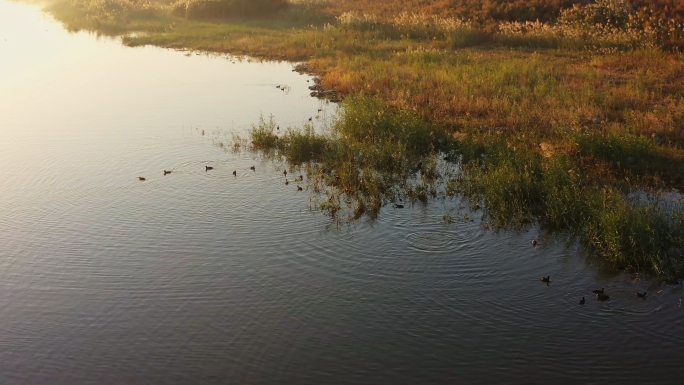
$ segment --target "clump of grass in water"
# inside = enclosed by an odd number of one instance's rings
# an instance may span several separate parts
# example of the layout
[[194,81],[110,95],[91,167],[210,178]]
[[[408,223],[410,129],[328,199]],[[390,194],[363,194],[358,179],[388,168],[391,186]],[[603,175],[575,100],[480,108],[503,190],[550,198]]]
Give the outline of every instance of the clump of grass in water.
[[262,118],[259,124],[252,127],[250,134],[253,149],[266,152],[275,157],[282,157],[295,167],[305,164],[315,190],[327,189],[328,198],[320,205],[322,209],[335,216],[341,209],[339,202],[346,202],[353,213],[351,217],[357,219],[366,213],[374,219],[382,206],[395,201],[397,196],[407,196],[411,199],[425,201],[435,190],[431,185],[439,177],[432,157],[449,143],[448,137],[432,125],[421,120],[416,114],[385,107],[380,98],[353,96],[347,99],[339,121],[333,126],[331,131],[324,134],[315,133],[312,126],[305,126],[303,130],[288,129],[280,138],[277,134],[275,122],[272,117],[268,120]]
[[485,143],[465,143],[462,173],[455,182],[458,190],[472,200],[484,202],[486,222],[498,228],[521,228],[538,222],[548,231],[566,233],[576,238],[591,250],[619,268],[647,272],[664,279],[671,280],[684,275],[684,206],[664,202],[654,190],[623,190],[607,185],[600,187],[602,181],[591,178],[582,172],[568,155],[559,153],[546,158],[523,146],[512,148],[506,140],[493,140]]

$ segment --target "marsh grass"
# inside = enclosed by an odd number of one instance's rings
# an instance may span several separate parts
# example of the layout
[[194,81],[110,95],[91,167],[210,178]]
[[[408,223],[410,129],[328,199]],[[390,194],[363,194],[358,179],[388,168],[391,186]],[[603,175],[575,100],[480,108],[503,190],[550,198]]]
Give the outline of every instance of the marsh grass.
[[324,133],[316,133],[311,125],[299,130],[289,128],[282,136],[278,136],[274,119],[261,119],[259,124],[253,126],[249,133],[252,150],[262,151],[274,158],[286,160],[294,168],[306,167],[314,191],[327,191],[329,198],[321,202],[321,208],[333,216],[341,211],[340,202],[347,202],[355,219],[366,213],[373,219],[378,213],[382,206],[396,201],[399,196],[414,200],[427,201],[428,196],[437,194],[432,186],[440,176],[431,157],[450,144],[449,138],[434,127],[420,119],[415,113],[385,107],[381,99],[364,96],[351,96],[346,102],[340,118],[330,130]]
[[[485,209],[485,221],[494,228],[523,228],[539,222],[546,231],[569,234],[619,268],[647,272],[669,280],[682,276],[684,256],[684,208],[680,203],[666,201],[656,189],[635,189],[625,186],[601,185],[601,181],[577,168],[575,161],[565,154],[560,154],[544,157],[524,147],[511,148],[505,141],[492,141],[480,147],[478,151],[463,151],[463,170],[455,182],[457,190],[474,201],[482,202]],[[637,144],[637,151],[643,151],[642,147]],[[621,151],[617,156],[625,156]]]
[[[684,208],[680,203],[666,200],[657,189],[634,188],[627,184],[615,184],[603,176],[584,171],[570,155],[558,152],[543,154],[524,145],[524,141],[516,141],[515,134],[493,134],[485,140],[470,136],[455,138],[441,134],[438,128],[418,115],[386,106],[380,99],[366,96],[349,97],[336,124],[327,132],[317,133],[309,125],[300,130],[290,128],[279,138],[273,117],[262,120],[250,130],[251,149],[263,152],[275,160],[286,161],[291,169],[305,169],[310,187],[320,197],[319,208],[337,220],[355,221],[364,216],[374,219],[382,207],[395,203],[401,198],[410,203],[428,202],[433,199],[461,195],[473,203],[471,209],[484,211],[483,226],[494,229],[524,230],[539,223],[545,232],[576,240],[617,268],[649,273],[668,281],[684,275]],[[606,143],[585,150],[614,161],[630,156],[648,156],[655,150],[651,142],[639,137],[608,138]],[[448,223],[453,220],[450,214],[444,217]]]

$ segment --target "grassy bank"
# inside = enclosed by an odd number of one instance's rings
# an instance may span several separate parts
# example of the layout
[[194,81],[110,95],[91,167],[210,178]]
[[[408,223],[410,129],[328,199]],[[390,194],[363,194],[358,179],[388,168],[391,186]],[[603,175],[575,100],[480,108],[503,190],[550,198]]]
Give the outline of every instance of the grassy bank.
[[683,36],[680,11],[675,8],[639,8],[641,1],[630,4],[620,0],[602,0],[590,6],[573,6],[574,1],[494,2],[451,1],[371,2],[357,0],[285,2],[265,0],[258,13],[243,0],[168,3],[114,0],[61,0],[46,8],[69,28],[123,34],[124,45],[153,45],[249,55],[266,59],[306,61],[307,71],[319,74],[322,89],[335,90],[345,98],[343,116],[330,133],[321,136],[310,129],[292,129],[280,137],[274,132],[275,122],[263,121],[251,131],[250,147],[288,160],[292,167],[306,167],[311,187],[322,194],[321,208],[337,218],[357,219],[365,214],[374,218],[382,207],[402,200],[427,202],[431,198],[461,194],[486,212],[486,227],[519,228],[538,222],[548,231],[565,233],[621,268],[648,272],[668,279],[683,276],[684,230],[681,206],[662,197],[666,192],[684,187],[684,58],[678,51]]
[[264,120],[252,127],[249,140],[236,140],[279,161],[286,160],[291,168],[304,168],[307,176],[305,183],[318,195],[321,210],[339,220],[353,221],[365,215],[375,218],[383,207],[419,203],[459,195],[467,197],[472,210],[484,210],[484,225],[488,228],[520,230],[539,223],[543,231],[563,235],[569,240],[576,240],[620,269],[646,272],[667,280],[675,280],[683,275],[684,243],[684,205],[679,201],[666,197],[660,187],[644,187],[651,182],[629,181],[629,177],[619,180],[609,173],[587,172],[580,165],[583,151],[607,157],[624,156],[617,148],[632,155],[641,154],[646,157],[655,147],[649,140],[638,137],[611,137],[601,144],[580,131],[572,134],[580,146],[586,146],[579,154],[571,155],[544,146],[546,153],[540,153],[526,145],[524,134],[497,129],[478,135],[447,135],[434,124],[421,118],[417,113],[386,106],[380,97],[350,96],[346,101],[342,116],[330,132],[316,134],[312,128],[290,129],[280,136],[274,119]]

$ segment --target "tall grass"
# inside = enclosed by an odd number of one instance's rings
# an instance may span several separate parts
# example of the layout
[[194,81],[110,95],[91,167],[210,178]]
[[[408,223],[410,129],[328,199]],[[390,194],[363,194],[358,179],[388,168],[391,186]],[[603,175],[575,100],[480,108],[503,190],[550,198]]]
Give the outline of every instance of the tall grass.
[[[426,202],[439,196],[463,195],[484,211],[484,221],[489,228],[520,229],[539,223],[546,231],[558,233],[577,240],[618,268],[650,273],[663,279],[672,280],[684,275],[684,206],[666,199],[655,189],[635,188],[625,184],[612,185],[606,178],[584,171],[570,155],[549,150],[545,153],[528,148],[517,133],[490,134],[487,138],[464,135],[456,138],[443,135],[437,127],[416,114],[385,106],[380,99],[366,96],[348,98],[339,120],[328,133],[316,134],[310,126],[301,130],[289,129],[280,137],[276,132],[274,119],[262,119],[250,132],[252,148],[288,162],[291,168],[307,169],[308,183],[323,196],[320,208],[334,217],[355,220],[364,215],[375,218],[383,206],[397,202],[400,197],[410,202]],[[613,137],[602,145],[582,150],[613,159],[649,154],[653,146],[637,137]],[[451,173],[439,161],[440,154],[450,154],[445,158],[458,164],[459,172]]]
[[274,119],[262,119],[258,125],[254,125],[250,132],[252,148],[286,160],[296,168],[308,163],[310,180],[317,191],[326,187],[331,199],[322,203],[322,208],[334,215],[341,209],[335,202],[348,202],[355,217],[365,213],[375,218],[382,206],[396,201],[399,196],[427,200],[424,190],[430,192],[433,188],[425,188],[438,178],[434,163],[429,158],[450,145],[451,141],[434,126],[420,118],[417,114],[385,107],[381,99],[365,96],[353,96],[347,99],[341,116],[329,133],[316,134],[310,126],[302,130],[288,129],[280,138],[276,133]]
[[[545,157],[524,147],[511,148],[506,141],[494,141],[477,145],[481,148],[479,157],[471,150],[464,151],[463,170],[457,181],[458,190],[474,201],[482,202],[485,209],[485,217],[490,225],[500,228],[517,228],[539,223],[548,231],[563,232],[578,239],[596,253],[619,268],[647,272],[668,280],[679,278],[684,274],[684,206],[665,199],[655,190],[625,188],[621,189],[607,185],[602,186],[590,175],[583,172],[570,157],[564,154],[557,154]],[[476,145],[468,142],[468,148]]]

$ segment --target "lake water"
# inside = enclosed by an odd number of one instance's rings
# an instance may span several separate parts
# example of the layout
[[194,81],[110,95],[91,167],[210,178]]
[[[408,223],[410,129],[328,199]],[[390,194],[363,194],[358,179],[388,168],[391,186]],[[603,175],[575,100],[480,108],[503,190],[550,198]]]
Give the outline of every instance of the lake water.
[[[442,214],[458,215],[458,199],[398,209],[386,208],[376,221],[337,226],[319,212],[310,211],[311,190],[296,192],[296,184],[285,185],[281,167],[247,153],[233,154],[217,145],[232,131],[240,133],[263,114],[274,114],[281,126],[301,125],[323,108],[317,127],[336,110],[308,96],[306,77],[293,72],[289,63],[250,63],[154,48],[126,48],[118,40],[82,33],[70,34],[34,8],[0,0],[0,384],[280,384],[635,383],[676,382],[684,373],[684,308],[678,307],[682,286],[658,286],[601,268],[576,251],[544,240],[534,249],[529,242],[538,236],[536,229],[524,234],[485,231],[477,220],[443,223]],[[597,303],[590,291],[604,287],[611,300]],[[649,290],[646,300],[635,297],[636,291]],[[275,85],[290,85],[288,93],[278,90]],[[538,281],[550,274],[550,286]]]

